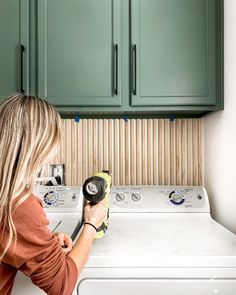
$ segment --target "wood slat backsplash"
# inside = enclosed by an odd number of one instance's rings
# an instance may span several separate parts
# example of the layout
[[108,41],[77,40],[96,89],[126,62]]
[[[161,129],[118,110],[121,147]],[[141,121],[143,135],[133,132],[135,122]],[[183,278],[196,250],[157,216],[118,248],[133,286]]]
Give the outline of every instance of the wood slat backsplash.
[[66,185],[82,185],[85,179],[91,176],[92,172],[104,170],[110,170],[113,176],[113,185],[203,185],[203,119],[175,119],[173,122],[168,119],[131,119],[126,122],[122,119],[83,119],[78,123],[71,119],[63,119],[63,138],[59,152],[52,162],[53,164],[58,163],[65,164],[66,176]]

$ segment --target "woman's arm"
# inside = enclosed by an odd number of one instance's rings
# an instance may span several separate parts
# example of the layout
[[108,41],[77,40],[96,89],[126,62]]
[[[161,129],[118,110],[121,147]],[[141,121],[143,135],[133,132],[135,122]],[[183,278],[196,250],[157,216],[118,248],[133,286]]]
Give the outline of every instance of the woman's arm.
[[[77,267],[78,273],[79,276],[87,260],[89,252],[90,249],[96,234],[96,231],[94,227],[88,224],[85,224],[79,238],[71,251],[68,255],[68,256],[72,258],[75,263]],[[100,202],[94,206],[86,205],[84,209],[84,218],[85,222],[88,222],[92,224],[97,228],[100,226],[106,217],[107,213],[107,209],[105,206],[105,199]]]
[[77,267],[78,272],[78,276],[79,276],[86,262],[88,257],[89,251],[93,242],[96,232],[94,228],[91,226],[86,224],[83,229],[78,240],[77,241],[68,256],[72,258],[75,263]]

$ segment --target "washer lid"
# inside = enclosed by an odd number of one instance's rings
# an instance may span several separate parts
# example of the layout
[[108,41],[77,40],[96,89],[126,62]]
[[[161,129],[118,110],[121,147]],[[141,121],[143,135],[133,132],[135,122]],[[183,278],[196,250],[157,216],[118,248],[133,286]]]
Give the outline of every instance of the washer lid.
[[82,214],[80,213],[47,213],[47,218],[49,222],[48,228],[52,233],[59,232],[64,233],[72,237],[73,240],[76,235],[77,235],[78,231],[81,226],[82,220]]
[[94,241],[86,267],[236,267],[236,236],[212,219],[209,214],[205,213],[139,213],[131,213],[127,214],[117,213],[112,213],[109,220],[109,226],[105,236],[101,239]]

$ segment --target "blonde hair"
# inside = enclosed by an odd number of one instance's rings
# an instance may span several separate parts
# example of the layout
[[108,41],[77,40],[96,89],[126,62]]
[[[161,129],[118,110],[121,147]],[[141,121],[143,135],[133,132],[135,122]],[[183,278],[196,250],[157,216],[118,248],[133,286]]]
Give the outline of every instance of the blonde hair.
[[[55,152],[59,146],[61,139],[61,120],[60,116],[52,105],[42,99],[31,96],[27,96],[19,94],[8,98],[0,104],[0,225],[4,232],[8,232],[8,238],[5,247],[0,255],[0,262],[14,240],[16,246],[16,230],[12,219],[13,212],[19,205],[29,197],[33,190],[35,180],[40,169],[50,158]],[[13,205],[13,199],[20,194],[24,189],[26,193]]]

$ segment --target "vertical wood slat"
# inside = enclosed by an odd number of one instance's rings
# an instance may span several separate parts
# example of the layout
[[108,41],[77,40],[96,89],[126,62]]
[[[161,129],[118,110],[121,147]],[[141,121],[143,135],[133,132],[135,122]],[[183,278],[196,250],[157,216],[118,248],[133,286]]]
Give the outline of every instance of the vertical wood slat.
[[142,130],[142,163],[142,183],[143,185],[147,185],[147,119],[143,119]]
[[136,144],[136,121],[135,119],[131,119],[130,123],[130,150],[131,152],[130,157],[131,163],[130,163],[131,185],[133,185],[137,183],[136,180]]
[[82,183],[83,181],[83,164],[84,160],[83,153],[83,131],[82,124],[78,124],[78,122],[76,126],[75,125],[76,132],[77,130],[76,136],[77,134],[75,144],[77,148],[76,150],[77,152],[77,160],[76,164],[77,166],[77,170],[72,172],[76,173],[75,174],[76,181],[75,185],[78,183]]
[[122,119],[119,120],[120,130],[120,167],[119,172],[120,184],[124,184],[125,182],[125,148],[125,121]]
[[158,119],[154,119],[153,126],[153,184],[155,185],[159,184],[158,164]]
[[104,121],[103,120],[99,120],[98,123],[98,169],[99,171],[106,170],[104,166],[104,159],[103,161],[104,153],[104,137],[103,139],[104,132],[103,125]]
[[[76,185],[76,176],[78,175],[77,171],[78,167],[78,163],[77,159],[79,154],[78,155],[77,146],[77,134],[76,122],[71,120],[71,142],[70,140],[71,146],[71,151],[70,155],[71,161],[71,183],[72,185]],[[73,154],[73,159],[72,157]]]
[[182,161],[181,178],[181,184],[183,185],[187,185],[187,119],[183,119],[182,121],[181,132],[182,136],[181,141],[181,157]]
[[158,185],[164,185],[164,172],[163,174],[164,166],[164,161],[163,163],[164,153],[163,137],[164,133],[164,120],[162,119],[159,120],[158,129],[158,172],[159,178],[158,176],[159,181]]
[[[82,179],[85,178],[85,180],[88,176],[89,175],[88,170],[89,166],[88,168],[88,120],[83,120],[82,123],[82,155],[83,157],[82,162],[83,160],[82,169]],[[66,129],[65,132],[66,134]],[[67,171],[67,166],[66,169]]]
[[149,185],[153,185],[153,148],[153,121],[152,119],[148,119],[147,124],[147,184]]
[[92,160],[93,158],[92,165],[92,171],[98,171],[98,140],[98,121],[99,120],[95,119],[93,121],[93,129],[92,133],[93,141],[92,148],[93,146],[93,154],[91,156]]
[[187,183],[188,185],[192,185],[193,183],[193,157],[192,148],[193,142],[192,125],[192,119],[190,119],[188,120],[187,135]]
[[198,123],[197,119],[193,119],[193,133],[192,131],[193,139],[193,158],[193,183],[194,185],[198,185],[198,151]]
[[171,184],[175,184],[176,182],[176,120],[172,120],[170,123],[170,182]]
[[88,163],[88,172],[90,176],[92,174],[94,170],[93,169],[93,121],[92,119],[88,119],[88,124],[87,128],[88,132],[87,136],[88,148],[87,153],[88,151],[88,159],[87,157]]
[[108,128],[109,128],[108,131],[108,169],[113,175],[113,184],[114,182],[114,169],[113,171],[114,165],[113,157],[114,153],[114,124],[113,120],[110,119],[109,121]]
[[141,144],[142,140],[142,121],[141,119],[137,119],[136,122],[136,162],[137,176],[137,180],[136,184],[142,185],[142,148]]
[[[62,125],[63,131],[61,144],[57,154],[52,160],[52,164],[65,164],[66,172],[66,185],[82,185],[85,179],[89,177],[94,171],[110,170],[113,175],[113,185],[202,185],[204,176],[203,171],[204,166],[203,131],[203,119],[199,119],[177,119],[173,121],[166,119],[133,119],[126,121],[122,119],[83,119],[78,123],[72,120],[67,119],[63,119]],[[43,175],[47,175],[46,169],[43,169]]]
[[204,120],[198,120],[199,127],[198,134],[199,150],[198,148],[199,154],[198,164],[199,166],[199,177],[198,179],[199,185],[205,185],[204,182],[204,150],[203,146],[204,142],[203,143],[204,133]]
[[181,185],[181,172],[182,166],[181,147],[182,136],[181,129],[181,125],[182,121],[181,119],[177,119],[176,122],[176,183],[177,185]]
[[71,146],[71,121],[67,121],[69,122],[64,122],[64,125],[67,130],[68,138],[66,135],[64,144],[65,148],[65,164],[67,168],[65,176],[66,182],[67,184],[69,181],[72,182],[71,177],[72,173],[71,158],[71,154],[70,150]]
[[164,184],[169,185],[170,185],[170,148],[170,120],[166,119],[164,121],[164,152],[163,150],[164,158]]
[[119,130],[119,120],[115,120],[114,125],[114,165],[113,169],[114,173],[114,184],[115,182],[118,186],[120,182],[119,167],[120,160],[119,158],[120,144],[119,135],[120,137]]
[[127,185],[130,185],[130,121],[126,122],[125,123],[125,183],[123,184]]
[[104,132],[103,141],[104,139],[103,146],[103,158],[104,156],[103,162],[103,166],[105,170],[109,170],[109,144],[108,146],[109,140],[109,123],[108,119],[104,119]]

